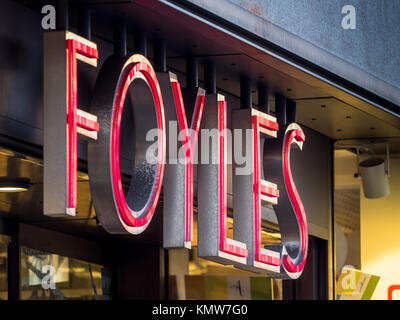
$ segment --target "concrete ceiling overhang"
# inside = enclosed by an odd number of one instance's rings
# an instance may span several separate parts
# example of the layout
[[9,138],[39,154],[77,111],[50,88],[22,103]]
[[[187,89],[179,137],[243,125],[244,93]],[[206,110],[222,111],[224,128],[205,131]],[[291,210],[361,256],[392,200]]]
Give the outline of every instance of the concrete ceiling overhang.
[[[114,13],[128,21],[134,21],[132,27],[140,27],[149,31],[155,37],[163,36],[168,40],[169,52],[168,65],[185,73],[185,57],[188,53],[196,55],[203,59],[213,59],[217,66],[217,84],[218,88],[235,95],[240,96],[240,75],[246,73],[252,80],[255,92],[258,82],[263,81],[270,87],[272,92],[278,92],[298,102],[298,121],[303,124],[335,139],[383,137],[399,136],[400,119],[395,111],[400,107],[378,96],[359,88],[354,84],[333,74],[323,74],[323,70],[302,59],[294,57],[290,52],[281,51],[267,43],[258,43],[242,34],[231,32],[229,24],[221,25],[216,21],[208,20],[190,10],[166,1],[136,0],[114,6]],[[315,55],[327,55],[319,59],[328,59],[329,54],[315,48],[308,48],[314,50]],[[363,71],[355,69],[360,78],[364,76]],[[257,103],[256,91],[252,100]],[[103,10],[110,11],[104,6]],[[282,31],[282,38],[286,35]]]
[[[395,66],[396,56],[392,53],[385,56],[379,54],[378,50],[396,48],[397,43],[393,41],[396,33],[381,35],[381,41],[365,43],[366,38],[360,33],[371,33],[376,37],[377,33],[382,32],[379,26],[371,27],[375,21],[366,27],[362,16],[357,24],[361,30],[357,33],[359,38],[357,42],[352,31],[354,45],[350,47],[357,52],[335,50],[325,43],[329,42],[337,42],[339,46],[350,39],[348,35],[341,33],[342,28],[335,28],[339,16],[331,16],[340,6],[339,2],[328,6],[316,3],[304,4],[308,1],[299,1],[295,6],[292,0],[274,2],[269,0],[221,0],[217,1],[207,0],[161,0],[164,4],[179,4],[183,10],[195,12],[216,24],[221,24],[241,38],[248,38],[254,43],[291,58],[293,62],[297,61],[301,65],[306,65],[308,69],[332,79],[336,78],[338,82],[347,80],[349,86],[356,85],[400,106],[400,89],[395,80],[391,82],[383,73],[373,72],[377,68],[360,67],[355,64],[357,60],[361,60],[363,55],[375,58],[374,65],[381,66],[384,59],[391,59],[385,65],[390,66]],[[395,12],[386,12],[382,15],[389,20],[396,15],[396,7],[390,7]],[[359,9],[371,10],[371,6],[360,7],[360,2],[356,4]],[[280,16],[285,22],[279,25],[276,21]],[[327,40],[320,39],[315,42],[315,38],[319,36]],[[295,34],[287,30],[297,30]],[[305,39],[314,39],[313,43]],[[324,11],[321,7],[329,7]],[[287,24],[285,29],[280,26]]]
[[[116,19],[126,22],[128,27],[128,49],[134,49],[131,40],[133,31],[143,30],[147,32],[149,43],[149,57],[152,58],[152,43],[160,37],[167,40],[167,67],[182,74],[186,73],[186,57],[191,54],[200,58],[199,78],[204,81],[202,63],[208,60],[216,62],[218,90],[240,97],[240,76],[244,74],[250,77],[253,87],[253,103],[258,104],[257,85],[261,81],[270,87],[271,108],[274,112],[274,92],[282,94],[288,98],[297,101],[297,118],[298,122],[334,139],[400,137],[400,97],[398,103],[395,98],[398,94],[398,89],[393,95],[394,99],[388,100],[349,81],[268,41],[250,33],[184,1],[150,0],[110,1],[87,0],[89,1],[70,1],[72,7],[76,8],[84,2],[92,8],[92,35],[113,42],[113,25]],[[275,38],[285,38],[285,42],[295,42],[295,46],[301,46],[317,57],[317,61],[326,61],[333,58],[330,54],[320,49],[306,44],[305,40],[296,37],[281,29],[273,29],[276,33]],[[362,70],[352,66],[352,73],[357,78],[362,79],[367,76]],[[369,77],[369,82],[388,90],[380,80]],[[333,62],[343,69],[350,67],[344,61],[338,59]],[[71,16],[72,24],[77,21],[76,10]],[[35,2],[38,7],[44,2],[40,0]]]

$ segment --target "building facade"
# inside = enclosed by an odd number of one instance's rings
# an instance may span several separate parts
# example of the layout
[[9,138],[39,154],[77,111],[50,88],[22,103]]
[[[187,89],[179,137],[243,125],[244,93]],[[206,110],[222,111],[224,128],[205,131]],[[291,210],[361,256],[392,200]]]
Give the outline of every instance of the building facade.
[[[189,0],[185,1],[147,0],[95,2],[91,1],[4,1],[0,5],[0,255],[0,298],[4,299],[395,299],[400,280],[395,271],[399,265],[397,225],[400,127],[400,87],[397,53],[400,46],[396,21],[400,8],[396,1],[377,2],[371,1],[283,1]],[[194,164],[189,174],[186,166],[151,164],[141,158],[152,144],[147,139],[147,130],[158,127],[166,136],[158,136],[156,158],[172,151],[170,119],[184,120],[201,129],[255,129],[247,119],[258,119],[266,136],[248,143],[254,171],[242,178],[237,175],[236,143],[221,135],[215,145],[224,156],[223,165]],[[128,83],[119,113],[118,138],[113,138],[114,118],[124,83]],[[261,253],[280,261],[263,270]],[[253,182],[271,182],[261,187],[258,209]],[[284,153],[285,138],[292,130],[296,134]],[[155,104],[157,117],[148,116],[146,108]],[[133,73],[127,61],[138,66],[141,77]],[[290,270],[290,262],[284,267],[285,256],[295,261]],[[128,202],[126,218],[120,210]],[[141,213],[152,212],[149,220]],[[293,143],[302,150],[290,150]],[[199,146],[205,139],[199,136]]]

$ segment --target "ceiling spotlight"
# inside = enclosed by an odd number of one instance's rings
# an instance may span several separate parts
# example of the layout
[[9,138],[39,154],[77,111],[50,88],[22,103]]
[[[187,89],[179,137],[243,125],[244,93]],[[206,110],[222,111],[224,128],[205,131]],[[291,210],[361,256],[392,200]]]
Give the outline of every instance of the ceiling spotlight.
[[[359,148],[356,148],[357,153],[358,171],[359,176],[361,176],[361,180],[365,197],[372,199],[382,198],[388,196],[390,193],[390,189],[388,179],[390,177],[389,156],[389,149],[388,144],[385,144],[386,150],[386,160],[379,157],[373,155],[365,160],[359,162]],[[367,146],[369,150],[372,147]]]
[[390,190],[389,186],[388,177],[385,171],[385,161],[384,159],[372,157],[359,163],[359,170],[363,187],[365,197],[370,199],[381,198],[385,197],[390,194]]
[[3,193],[12,193],[23,192],[28,191],[31,185],[30,180],[31,179],[25,178],[17,178],[1,177],[0,180],[0,192]]

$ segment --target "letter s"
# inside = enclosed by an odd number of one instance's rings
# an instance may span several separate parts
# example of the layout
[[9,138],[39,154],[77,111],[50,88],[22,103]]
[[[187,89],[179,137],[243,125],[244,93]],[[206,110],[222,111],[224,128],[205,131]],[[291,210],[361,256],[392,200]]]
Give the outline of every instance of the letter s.
[[273,206],[277,217],[281,233],[282,243],[280,247],[282,263],[282,269],[280,273],[284,278],[296,279],[300,276],[304,268],[306,262],[308,247],[308,230],[305,210],[294,182],[292,175],[290,160],[291,149],[293,145],[301,150],[305,140],[305,136],[300,126],[296,122],[279,129],[277,139],[270,139],[265,141],[264,150],[264,175],[268,177],[270,181],[277,184],[280,191],[280,196],[277,205]]
[[283,261],[283,265],[288,274],[299,274],[298,277],[302,273],[306,261],[308,245],[308,231],[306,215],[303,205],[293,180],[290,163],[290,154],[291,146],[294,144],[298,146],[300,150],[302,150],[302,146],[305,139],[305,135],[299,125],[293,123],[288,126],[285,132],[283,154],[283,166],[285,187],[289,196],[292,207],[297,219],[299,230],[300,241],[298,251],[296,256],[294,259],[286,252],[286,248],[284,245],[282,255]]

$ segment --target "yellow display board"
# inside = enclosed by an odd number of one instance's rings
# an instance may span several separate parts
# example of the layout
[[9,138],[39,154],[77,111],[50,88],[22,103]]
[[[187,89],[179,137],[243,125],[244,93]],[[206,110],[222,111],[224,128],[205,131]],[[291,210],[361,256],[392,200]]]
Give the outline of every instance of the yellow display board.
[[337,285],[337,300],[370,300],[377,285],[381,276],[373,275],[369,274],[353,268],[348,267],[344,267],[338,280]]

